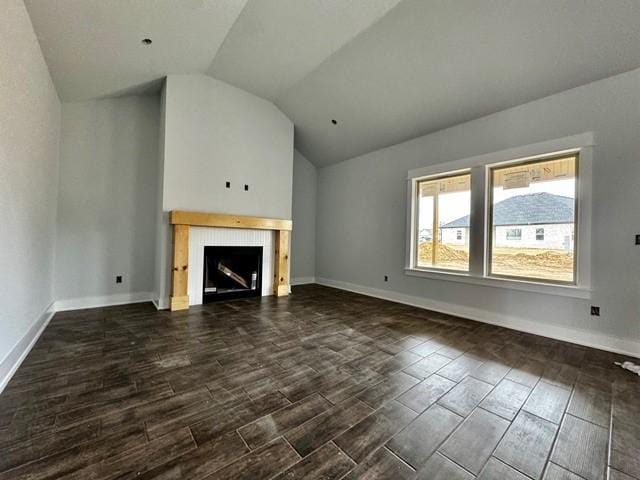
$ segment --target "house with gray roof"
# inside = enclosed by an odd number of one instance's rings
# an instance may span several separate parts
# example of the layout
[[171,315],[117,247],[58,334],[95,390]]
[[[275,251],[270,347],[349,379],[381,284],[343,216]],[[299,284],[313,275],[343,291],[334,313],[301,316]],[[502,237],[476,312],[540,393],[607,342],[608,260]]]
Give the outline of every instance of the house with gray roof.
[[[494,247],[533,248],[563,250],[569,251],[573,249],[575,202],[573,198],[542,192],[511,197],[497,203],[494,207],[493,215],[494,235]],[[441,233],[442,243],[453,245],[468,245],[470,220],[468,215],[459,218],[441,226]]]

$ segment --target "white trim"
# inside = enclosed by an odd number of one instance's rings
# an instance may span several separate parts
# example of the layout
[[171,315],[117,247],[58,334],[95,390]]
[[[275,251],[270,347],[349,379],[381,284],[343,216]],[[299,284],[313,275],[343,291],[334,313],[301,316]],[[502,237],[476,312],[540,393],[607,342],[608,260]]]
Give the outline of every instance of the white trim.
[[291,287],[292,286],[308,284],[316,283],[316,279],[315,276],[310,276],[306,277],[300,277],[292,278],[290,282]]
[[209,246],[220,247],[225,246],[262,247],[261,296],[267,296],[272,294],[274,278],[274,254],[275,234],[274,230],[248,229],[213,227],[202,227],[190,226],[189,231],[189,262],[188,287],[189,305],[203,305],[203,282],[204,260],[204,249]]
[[54,302],[52,302],[31,326],[25,334],[14,346],[0,363],[0,395],[37,341],[55,313],[54,306]]
[[55,311],[64,311],[102,307],[128,304],[135,303],[150,302],[154,300],[154,294],[151,292],[133,292],[131,293],[125,293],[101,296],[87,297],[58,300],[55,303]]
[[640,358],[640,341],[610,336],[605,334],[591,332],[586,330],[540,323],[514,316],[498,314],[481,309],[432,300],[427,298],[413,296],[391,291],[383,290],[325,278],[317,277],[317,283],[323,285],[403,304],[475,320],[481,322],[576,344]]
[[169,298],[165,297],[166,298],[158,298],[154,296],[155,297],[151,300],[157,310],[165,310],[169,309],[170,304],[169,302]]
[[478,277],[463,273],[415,269],[405,269],[405,274],[410,276],[434,279],[438,280],[463,283],[499,288],[533,292],[543,294],[584,299],[591,299],[591,288],[582,288],[570,285],[556,285],[531,281],[523,281],[515,279],[505,279],[493,277]]

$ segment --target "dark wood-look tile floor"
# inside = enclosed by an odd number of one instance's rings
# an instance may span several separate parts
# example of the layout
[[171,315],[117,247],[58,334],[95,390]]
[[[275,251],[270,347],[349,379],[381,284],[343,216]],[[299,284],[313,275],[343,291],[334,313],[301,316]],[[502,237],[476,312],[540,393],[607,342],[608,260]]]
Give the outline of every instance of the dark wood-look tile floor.
[[315,285],[296,287],[291,297],[255,299],[205,305],[183,313],[157,312],[149,303],[57,314],[0,398],[0,479],[297,479],[539,479],[640,479],[640,378],[613,366],[617,355]]

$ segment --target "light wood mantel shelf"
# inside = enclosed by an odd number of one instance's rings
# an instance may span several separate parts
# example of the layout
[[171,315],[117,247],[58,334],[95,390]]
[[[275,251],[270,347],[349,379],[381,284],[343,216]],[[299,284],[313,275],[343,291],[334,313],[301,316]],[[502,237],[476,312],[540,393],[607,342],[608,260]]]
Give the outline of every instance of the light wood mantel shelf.
[[289,279],[288,275],[289,263],[289,239],[292,228],[292,221],[288,220],[198,212],[175,210],[170,212],[169,222],[173,225],[172,272],[172,282],[170,304],[171,311],[189,309],[188,284],[189,226],[196,226],[271,230],[275,232],[275,242],[274,257],[275,261],[273,290],[273,294],[277,296],[286,296],[289,292]]

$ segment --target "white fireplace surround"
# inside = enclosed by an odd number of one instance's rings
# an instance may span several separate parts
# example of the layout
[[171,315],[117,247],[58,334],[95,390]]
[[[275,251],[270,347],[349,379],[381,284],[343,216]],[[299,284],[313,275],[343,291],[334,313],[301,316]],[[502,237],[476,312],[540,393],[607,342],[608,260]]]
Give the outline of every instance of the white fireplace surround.
[[264,296],[272,294],[273,284],[274,258],[273,259],[275,231],[270,230],[248,229],[205,227],[191,227],[189,234],[189,262],[188,285],[189,305],[202,305],[204,248],[206,246],[263,246],[262,272],[262,295]]

